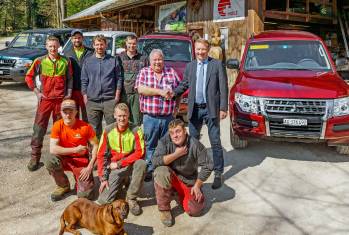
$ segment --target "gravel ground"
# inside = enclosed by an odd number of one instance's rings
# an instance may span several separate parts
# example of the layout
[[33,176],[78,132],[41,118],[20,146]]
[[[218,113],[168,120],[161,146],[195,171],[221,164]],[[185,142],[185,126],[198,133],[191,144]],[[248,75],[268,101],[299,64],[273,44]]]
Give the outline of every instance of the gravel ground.
[[[141,204],[143,208],[143,215],[136,217],[130,215],[126,222],[126,231],[130,234],[190,234],[293,234],[349,234],[349,176],[349,158],[336,154],[334,150],[324,145],[268,142],[262,141],[250,144],[249,148],[238,151],[231,148],[229,142],[229,123],[226,119],[222,124],[222,141],[225,159],[224,185],[220,190],[211,191],[212,176],[203,187],[207,204],[203,217],[189,218],[173,200],[175,226],[166,229],[159,220],[152,184],[146,182],[141,193]],[[1,234],[45,235],[59,233],[59,217],[66,206],[77,197],[71,194],[63,200],[55,203],[50,201],[49,196],[54,187],[53,181],[43,166],[37,172],[30,172],[25,168],[30,156],[29,146],[33,119],[36,106],[36,98],[23,84],[5,83],[0,86],[0,201],[0,222]],[[206,129],[203,129],[203,143],[209,148]],[[46,137],[43,151],[44,155],[48,154],[48,137]],[[82,234],[91,234],[84,229]],[[68,177],[72,180],[72,174]]]

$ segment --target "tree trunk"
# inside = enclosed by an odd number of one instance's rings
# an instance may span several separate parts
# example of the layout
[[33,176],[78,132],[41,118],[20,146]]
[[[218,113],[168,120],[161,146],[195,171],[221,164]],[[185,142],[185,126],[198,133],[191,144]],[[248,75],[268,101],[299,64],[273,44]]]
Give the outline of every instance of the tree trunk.
[[27,27],[28,29],[32,28],[32,10],[31,6],[32,4],[32,0],[26,0],[26,21]]
[[57,22],[57,26],[60,27],[61,27],[61,20],[60,5],[60,0],[56,0],[56,8]]

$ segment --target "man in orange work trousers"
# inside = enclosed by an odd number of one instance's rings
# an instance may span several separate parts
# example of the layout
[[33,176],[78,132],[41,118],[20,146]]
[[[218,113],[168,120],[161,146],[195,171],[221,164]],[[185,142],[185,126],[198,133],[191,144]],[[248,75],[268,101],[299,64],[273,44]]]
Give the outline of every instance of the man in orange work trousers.
[[[98,141],[92,126],[85,122],[76,118],[77,110],[77,105],[75,101],[71,99],[65,99],[61,105],[61,111],[62,119],[61,119],[54,123],[51,131],[50,146],[50,151],[51,155],[45,157],[45,166],[56,183],[56,189],[51,194],[51,201],[57,201],[63,199],[66,193],[70,192],[70,183],[64,171],[69,171],[73,172],[75,179],[75,186],[78,198],[79,197],[89,198],[93,190],[94,182],[92,173],[94,164],[97,157]],[[92,157],[89,162],[88,143],[92,146]]]
[[31,143],[32,152],[31,153],[31,158],[27,166],[29,171],[34,171],[38,169],[41,156],[41,151],[44,137],[46,133],[49,120],[52,112],[53,123],[60,118],[60,106],[63,99],[71,97],[73,83],[72,74],[72,69],[70,60],[58,54],[59,40],[53,36],[49,36],[46,41],[46,48],[49,54],[35,59],[27,73],[25,79],[28,86],[36,94],[38,101],[37,110],[33,127],[33,133]]

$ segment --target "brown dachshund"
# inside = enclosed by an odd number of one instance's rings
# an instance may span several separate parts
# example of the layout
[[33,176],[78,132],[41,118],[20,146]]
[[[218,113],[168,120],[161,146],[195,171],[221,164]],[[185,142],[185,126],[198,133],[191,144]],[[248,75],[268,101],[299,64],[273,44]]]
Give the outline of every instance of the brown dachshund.
[[123,228],[124,223],[124,219],[127,218],[129,211],[129,206],[125,200],[117,200],[109,204],[103,205],[99,205],[87,199],[83,198],[79,198],[66,207],[60,219],[61,226],[60,230],[59,235],[63,235],[64,232],[69,232],[75,235],[82,235],[77,229],[76,231],[76,226],[80,226],[81,228],[85,228],[96,234],[105,235],[123,235],[127,234]]

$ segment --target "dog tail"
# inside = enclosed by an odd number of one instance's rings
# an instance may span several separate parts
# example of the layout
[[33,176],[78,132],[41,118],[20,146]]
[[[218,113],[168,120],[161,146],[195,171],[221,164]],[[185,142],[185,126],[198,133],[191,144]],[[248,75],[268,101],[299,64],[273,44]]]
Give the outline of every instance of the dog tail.
[[63,212],[60,218],[60,222],[61,226],[60,228],[59,235],[63,235],[64,233],[64,231],[66,226],[64,218],[64,214]]

